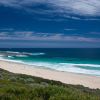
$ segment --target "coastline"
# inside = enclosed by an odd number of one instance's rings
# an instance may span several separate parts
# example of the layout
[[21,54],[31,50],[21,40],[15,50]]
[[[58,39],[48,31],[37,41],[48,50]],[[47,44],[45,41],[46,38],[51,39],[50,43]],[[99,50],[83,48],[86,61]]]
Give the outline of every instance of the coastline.
[[8,61],[0,60],[0,68],[6,70],[10,72],[21,74],[24,74],[33,76],[40,77],[46,79],[52,80],[59,81],[63,83],[77,85],[83,85],[83,86],[95,89],[98,88],[100,89],[100,77],[87,75],[73,73],[67,72],[62,72],[54,70],[45,69],[37,67],[39,68],[36,68],[36,66],[22,64],[20,63]]

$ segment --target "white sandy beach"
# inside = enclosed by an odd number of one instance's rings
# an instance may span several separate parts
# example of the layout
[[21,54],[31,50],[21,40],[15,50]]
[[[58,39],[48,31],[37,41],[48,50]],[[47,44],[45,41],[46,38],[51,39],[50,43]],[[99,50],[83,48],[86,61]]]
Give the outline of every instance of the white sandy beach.
[[52,80],[61,81],[63,83],[78,85],[84,85],[86,87],[92,88],[96,89],[94,88],[99,88],[100,90],[100,77],[86,75],[80,74],[71,73],[67,72],[63,72],[51,70],[47,69],[37,68],[36,67],[23,64],[11,62],[0,60],[0,68],[4,69],[11,72],[16,73],[25,74],[34,76],[43,78]]

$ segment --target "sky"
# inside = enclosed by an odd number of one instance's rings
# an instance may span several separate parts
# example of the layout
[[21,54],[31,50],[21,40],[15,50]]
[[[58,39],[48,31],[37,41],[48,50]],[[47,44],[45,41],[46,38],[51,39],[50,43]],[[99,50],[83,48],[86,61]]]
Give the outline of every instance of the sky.
[[100,47],[100,0],[0,0],[0,48],[96,48]]

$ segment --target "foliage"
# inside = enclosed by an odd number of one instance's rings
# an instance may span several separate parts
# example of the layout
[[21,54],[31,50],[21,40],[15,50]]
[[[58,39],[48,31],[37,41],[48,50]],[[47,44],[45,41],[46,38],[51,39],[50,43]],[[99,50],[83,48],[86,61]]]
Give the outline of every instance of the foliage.
[[37,77],[30,76],[26,75],[10,73],[10,72],[0,69],[0,100],[100,100],[100,90],[98,89],[89,89],[89,88],[78,85],[74,85],[64,84],[63,83],[51,80],[48,80]]

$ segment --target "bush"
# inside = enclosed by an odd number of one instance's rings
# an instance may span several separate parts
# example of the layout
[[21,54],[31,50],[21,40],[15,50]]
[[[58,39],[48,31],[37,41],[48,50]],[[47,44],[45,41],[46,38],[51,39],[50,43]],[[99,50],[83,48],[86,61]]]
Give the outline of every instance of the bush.
[[80,85],[76,85],[62,84],[61,82],[51,81],[53,80],[48,80],[36,77],[28,76],[29,75],[14,74],[1,69],[0,70],[0,75],[2,78],[0,80],[0,100],[100,100],[100,90],[98,89],[91,89],[84,87]]

